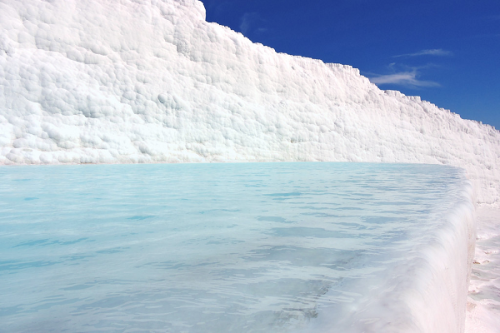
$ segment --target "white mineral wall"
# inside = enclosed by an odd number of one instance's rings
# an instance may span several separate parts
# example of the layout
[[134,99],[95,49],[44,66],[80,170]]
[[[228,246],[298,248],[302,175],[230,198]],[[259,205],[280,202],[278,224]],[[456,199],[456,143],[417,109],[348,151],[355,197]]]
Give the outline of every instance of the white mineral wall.
[[416,97],[407,97],[398,92],[380,90],[351,67],[277,53],[273,49],[252,42],[240,34],[218,24],[206,22],[204,6],[197,0],[0,0],[0,164],[119,163],[154,162],[289,161],[358,161],[428,163],[449,164],[465,168],[476,187],[478,202],[496,205],[499,201],[500,132],[490,126],[462,119],[457,115]]

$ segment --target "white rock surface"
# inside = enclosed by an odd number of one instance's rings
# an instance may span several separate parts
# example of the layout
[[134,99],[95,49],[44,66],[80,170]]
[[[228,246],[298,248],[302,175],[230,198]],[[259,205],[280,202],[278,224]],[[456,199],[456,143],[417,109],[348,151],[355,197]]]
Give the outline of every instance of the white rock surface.
[[382,91],[351,67],[277,53],[273,49],[252,42],[240,34],[218,24],[206,22],[204,6],[197,0],[0,0],[0,164],[119,163],[156,162],[283,161],[351,161],[437,163],[464,167],[475,184],[478,202],[496,205],[499,201],[500,132],[490,126],[462,119],[457,115],[416,97],[408,97],[394,91]]
[[477,237],[475,253],[469,290],[465,328],[465,333],[496,333],[500,332],[500,209],[488,207],[480,207],[477,211]]

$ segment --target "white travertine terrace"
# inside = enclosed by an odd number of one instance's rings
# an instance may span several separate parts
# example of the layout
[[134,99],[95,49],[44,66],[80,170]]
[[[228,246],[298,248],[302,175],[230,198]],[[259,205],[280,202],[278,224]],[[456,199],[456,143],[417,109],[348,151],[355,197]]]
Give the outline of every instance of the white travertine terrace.
[[415,97],[408,97],[394,91],[382,91],[352,67],[277,53],[271,48],[253,43],[242,35],[215,23],[206,23],[203,4],[195,0],[50,0],[0,0],[0,164],[123,163],[255,161],[351,161],[429,163],[446,164],[463,167],[475,185],[478,203],[495,204],[499,202],[500,133],[490,126],[462,119],[458,115]]

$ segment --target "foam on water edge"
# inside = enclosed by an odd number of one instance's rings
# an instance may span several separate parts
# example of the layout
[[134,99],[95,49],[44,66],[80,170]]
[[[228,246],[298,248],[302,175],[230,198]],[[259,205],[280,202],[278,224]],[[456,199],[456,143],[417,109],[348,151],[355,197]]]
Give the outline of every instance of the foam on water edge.
[[430,165],[351,164],[337,163],[265,163],[260,164],[136,165],[43,167],[8,167],[0,169],[0,246],[3,256],[0,266],[2,303],[0,312],[2,328],[15,333],[37,329],[64,331],[124,331],[220,332],[234,330],[252,332],[324,331],[329,332],[461,332],[463,327],[468,270],[474,238],[471,187],[460,169]]

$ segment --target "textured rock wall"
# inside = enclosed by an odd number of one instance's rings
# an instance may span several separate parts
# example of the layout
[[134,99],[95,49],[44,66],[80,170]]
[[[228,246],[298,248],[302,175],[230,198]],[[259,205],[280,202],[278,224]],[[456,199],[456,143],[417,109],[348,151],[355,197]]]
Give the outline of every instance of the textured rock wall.
[[500,132],[490,126],[462,119],[457,115],[416,97],[407,97],[398,92],[380,90],[351,67],[277,53],[272,49],[253,42],[226,27],[205,21],[205,11],[201,2],[194,0],[90,0],[86,1],[66,0],[0,0],[0,164],[118,163],[264,161],[355,161],[427,163],[448,164],[465,168],[476,189],[478,202],[496,205],[499,201]]

